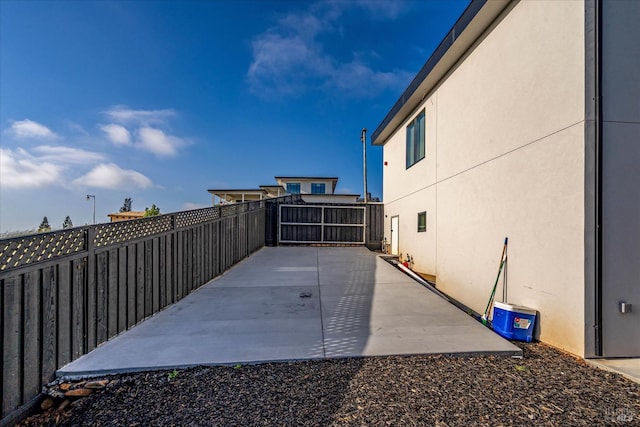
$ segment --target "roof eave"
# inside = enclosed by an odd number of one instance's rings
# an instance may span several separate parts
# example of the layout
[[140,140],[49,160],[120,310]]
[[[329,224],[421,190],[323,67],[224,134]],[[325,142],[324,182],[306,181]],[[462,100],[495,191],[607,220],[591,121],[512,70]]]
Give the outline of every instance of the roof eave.
[[512,0],[473,0],[465,10],[450,30],[382,121],[371,135],[371,145],[384,145],[395,131],[458,61],[493,22]]

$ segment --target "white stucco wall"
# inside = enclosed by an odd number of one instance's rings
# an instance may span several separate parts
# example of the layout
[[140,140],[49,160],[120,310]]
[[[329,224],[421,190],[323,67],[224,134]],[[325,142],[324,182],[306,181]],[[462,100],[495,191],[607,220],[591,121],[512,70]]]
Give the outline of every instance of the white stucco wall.
[[[389,238],[391,216],[400,215],[400,252],[412,254],[415,271],[436,275],[439,288],[479,312],[483,311],[495,279],[504,236],[509,236],[508,301],[540,310],[540,340],[581,355],[584,350],[584,3],[577,1],[519,1],[427,97],[384,146],[384,170],[385,234]],[[409,169],[405,168],[405,126],[423,107],[426,112],[426,157]],[[417,213],[427,210],[427,233],[417,233]]]

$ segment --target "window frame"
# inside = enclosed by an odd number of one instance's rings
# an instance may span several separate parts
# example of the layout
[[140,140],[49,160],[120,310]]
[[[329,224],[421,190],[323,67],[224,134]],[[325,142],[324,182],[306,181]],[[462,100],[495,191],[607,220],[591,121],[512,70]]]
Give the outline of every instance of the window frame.
[[406,170],[426,157],[426,144],[425,117],[426,119],[425,108],[420,113],[419,112],[406,127],[406,147],[405,145],[406,153]]
[[[421,211],[423,212],[418,212],[417,217],[417,231],[418,233],[422,232],[426,232],[427,228],[427,211]],[[421,227],[421,215],[424,219],[424,225],[423,223]]]
[[[286,183],[286,192],[290,194],[301,194],[301,184],[299,183]],[[297,191],[292,191],[291,187],[294,187],[292,186],[297,186]]]
[[[311,194],[326,194],[326,183],[311,183]],[[321,185],[322,190],[323,191],[319,192],[314,191],[314,186],[320,187]]]

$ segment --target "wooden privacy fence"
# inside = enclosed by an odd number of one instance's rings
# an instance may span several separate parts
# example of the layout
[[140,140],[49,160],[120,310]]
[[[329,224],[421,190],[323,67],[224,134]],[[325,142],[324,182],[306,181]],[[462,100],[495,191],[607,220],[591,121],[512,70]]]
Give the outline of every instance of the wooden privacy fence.
[[102,224],[10,239],[0,241],[0,304],[2,311],[0,318],[2,365],[0,372],[3,417],[37,396],[42,386],[53,379],[56,370],[165,307],[181,299],[263,245],[265,241],[265,201],[258,201],[182,212],[136,220]]
[[379,203],[361,204],[286,204],[280,203],[278,207],[278,218],[277,233],[278,243],[291,244],[344,244],[365,245],[370,249],[376,250],[381,248],[381,242],[383,238],[383,225],[384,205]]
[[365,217],[366,209],[364,205],[356,206],[294,205],[280,204],[279,209],[279,218],[278,239],[280,243],[342,243],[365,244]]

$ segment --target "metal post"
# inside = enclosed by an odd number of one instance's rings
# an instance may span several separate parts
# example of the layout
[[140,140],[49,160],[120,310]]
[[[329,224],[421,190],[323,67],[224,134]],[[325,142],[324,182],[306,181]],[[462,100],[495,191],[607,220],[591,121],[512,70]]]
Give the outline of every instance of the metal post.
[[366,137],[367,129],[363,127],[361,134],[361,140],[363,144],[363,172],[364,190],[363,202],[366,204],[368,200],[367,181],[367,173],[366,150]]
[[91,195],[87,194],[86,197],[87,200],[91,200],[89,199],[93,198],[93,224],[97,223],[96,222],[95,218],[96,206],[96,200],[95,195]]

